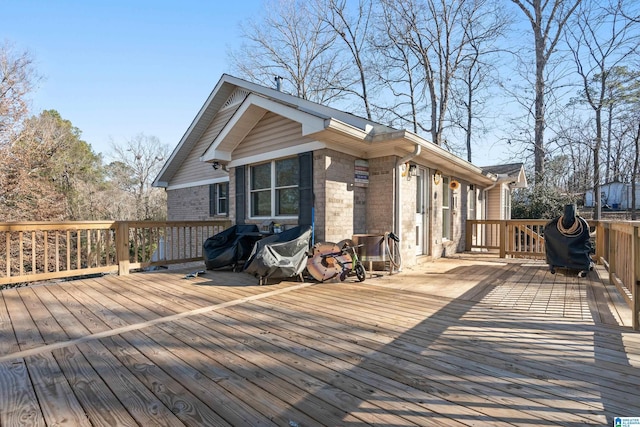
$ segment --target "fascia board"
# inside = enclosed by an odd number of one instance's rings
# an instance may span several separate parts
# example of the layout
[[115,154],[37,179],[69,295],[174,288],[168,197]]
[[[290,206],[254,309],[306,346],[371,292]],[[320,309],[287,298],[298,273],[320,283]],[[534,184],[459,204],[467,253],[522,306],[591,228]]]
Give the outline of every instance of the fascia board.
[[223,150],[219,148],[225,140],[230,136],[234,129],[247,115],[252,108],[259,108],[265,112],[269,111],[301,124],[303,136],[312,135],[317,133],[325,129],[325,117],[317,116],[307,112],[303,112],[297,109],[292,107],[255,94],[250,94],[243,102],[206,151],[200,158],[201,161],[208,161],[217,160],[230,161],[232,152],[252,128],[248,128],[246,133],[242,135],[233,135],[238,140],[232,142],[232,147],[228,147]]
[[314,141],[305,144],[301,144],[286,148],[269,152],[241,158],[230,161],[227,166],[230,168],[250,164],[254,164],[294,155],[310,151],[314,151],[323,149],[328,147],[325,143],[318,141]]
[[[195,129],[200,123],[205,115],[210,112],[209,110],[214,100],[222,91],[223,85],[230,83],[229,75],[223,75],[212,90],[190,125],[173,151],[161,169],[153,183],[153,186],[166,187],[167,183],[165,175],[185,146],[189,144]],[[229,96],[225,92],[222,97]]]

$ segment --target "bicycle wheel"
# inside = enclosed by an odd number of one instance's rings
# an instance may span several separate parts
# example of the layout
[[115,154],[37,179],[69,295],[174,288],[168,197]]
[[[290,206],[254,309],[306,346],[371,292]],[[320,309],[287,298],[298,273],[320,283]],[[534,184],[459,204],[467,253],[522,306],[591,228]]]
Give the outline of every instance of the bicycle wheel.
[[307,271],[313,278],[321,282],[332,279],[344,272],[344,265],[350,265],[353,261],[349,254],[342,253],[336,244],[329,242],[319,242],[314,245],[312,249],[312,255],[307,261]]
[[360,282],[363,282],[366,278],[366,271],[364,267],[361,263],[359,263],[355,265],[355,270],[356,276]]

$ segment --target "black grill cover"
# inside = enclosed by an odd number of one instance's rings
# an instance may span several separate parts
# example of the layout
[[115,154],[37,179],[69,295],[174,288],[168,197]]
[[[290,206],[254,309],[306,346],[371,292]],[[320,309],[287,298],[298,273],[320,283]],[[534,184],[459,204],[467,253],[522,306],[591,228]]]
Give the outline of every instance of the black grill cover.
[[249,274],[262,278],[287,278],[296,276],[302,273],[306,267],[307,257],[311,233],[311,226],[299,226],[268,237],[261,240],[256,243],[250,256],[244,266],[244,271]]
[[591,263],[591,244],[588,223],[582,218],[578,216],[574,216],[574,222],[561,216],[552,220],[545,225],[544,232],[546,259],[547,263],[551,268],[556,267],[586,271],[590,269]]
[[207,269],[215,269],[224,267],[235,266],[240,260],[244,261],[248,258],[254,244],[259,237],[259,230],[257,226],[253,224],[235,225],[207,239],[203,244],[203,248],[205,264]]

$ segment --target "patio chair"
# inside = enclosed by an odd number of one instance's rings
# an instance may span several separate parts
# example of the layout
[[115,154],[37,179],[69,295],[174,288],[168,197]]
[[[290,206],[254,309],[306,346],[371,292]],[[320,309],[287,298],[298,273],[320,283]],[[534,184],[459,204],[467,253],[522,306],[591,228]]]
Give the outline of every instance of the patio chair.
[[244,267],[245,272],[259,278],[261,286],[270,278],[280,279],[301,276],[306,266],[311,232],[311,226],[299,226],[265,238],[256,243]]
[[204,258],[206,269],[210,270],[228,267],[235,268],[248,258],[255,242],[261,237],[257,226],[253,224],[241,224],[235,225],[207,239],[203,245]]

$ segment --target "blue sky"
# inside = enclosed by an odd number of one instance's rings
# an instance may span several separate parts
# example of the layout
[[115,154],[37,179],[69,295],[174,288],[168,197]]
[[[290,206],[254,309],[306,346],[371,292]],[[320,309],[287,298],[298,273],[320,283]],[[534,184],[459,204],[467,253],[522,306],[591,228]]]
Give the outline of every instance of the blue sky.
[[[36,114],[45,109],[54,109],[82,131],[82,137],[98,153],[103,153],[108,162],[112,143],[121,145],[140,133],[157,137],[172,150],[176,146],[222,74],[232,72],[228,63],[228,51],[240,44],[240,23],[260,15],[263,8],[263,0],[174,0],[0,0],[0,7],[3,17],[0,27],[0,41],[10,41],[18,51],[28,50],[36,60],[35,67],[43,79],[39,87],[32,95],[32,112]],[[496,164],[506,153],[503,147],[495,143],[482,149],[474,148],[474,163],[479,165]]]
[[18,51],[28,50],[35,59],[37,72],[44,78],[36,92],[32,94],[32,110],[35,114],[44,109],[54,109],[81,130],[83,139],[97,152],[109,153],[111,141],[120,144],[140,133],[156,136],[173,150],[222,74],[229,71],[227,51],[238,44],[241,22],[259,13],[262,7],[262,0],[221,1],[115,0],[105,1],[83,0],[0,0],[3,18],[0,27],[0,41],[10,41]]

